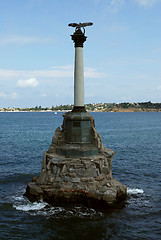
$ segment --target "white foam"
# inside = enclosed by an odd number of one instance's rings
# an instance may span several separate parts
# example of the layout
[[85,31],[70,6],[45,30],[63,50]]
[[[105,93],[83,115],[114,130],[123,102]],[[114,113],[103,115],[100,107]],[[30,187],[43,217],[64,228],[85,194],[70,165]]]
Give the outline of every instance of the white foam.
[[135,188],[127,188],[127,192],[129,195],[133,194],[131,195],[143,194],[144,192],[144,190],[143,189]]
[[85,217],[102,216],[102,213],[98,212],[97,212],[93,209],[84,208],[75,206],[75,207],[71,209],[67,209],[62,207],[57,207],[51,206],[48,204],[42,201],[40,202],[36,202],[32,203],[27,199],[22,196],[13,196],[14,201],[13,208],[14,208],[19,211],[27,212],[29,214],[33,216],[38,215],[46,216],[48,217],[53,216],[60,217],[63,215],[64,218],[67,218],[73,216],[81,217]]
[[33,202],[35,203],[31,203],[19,205],[14,205],[14,208],[17,210],[28,212],[29,211],[37,211],[42,209],[46,207],[48,204],[44,202]]

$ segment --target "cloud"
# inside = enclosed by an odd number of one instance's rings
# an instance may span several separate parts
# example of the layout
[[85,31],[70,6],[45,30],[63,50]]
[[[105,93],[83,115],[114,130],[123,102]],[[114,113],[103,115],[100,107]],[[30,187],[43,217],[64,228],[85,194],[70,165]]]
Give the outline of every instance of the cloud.
[[140,79],[144,80],[147,80],[151,78],[146,74],[142,74],[138,76],[138,79],[142,80]]
[[14,35],[9,35],[5,36],[0,36],[0,46],[2,46],[10,44],[18,44],[22,45],[33,44],[37,43],[42,44],[53,41],[55,41],[54,39],[50,38],[43,38],[32,36],[24,36],[16,35],[18,36]]
[[161,91],[161,85],[156,88],[160,91]]
[[3,92],[0,92],[0,98],[6,98],[7,96],[7,94]]
[[18,98],[18,94],[15,92],[11,94],[11,98],[13,99],[17,99]]
[[3,70],[5,69],[0,69],[0,77],[2,78],[6,78],[15,77],[19,76],[19,72],[21,71],[11,70],[5,70],[7,69]]
[[[60,78],[73,78],[74,74],[73,67],[72,65],[66,65],[64,66],[55,66],[51,68],[53,69],[47,70],[32,70],[34,71],[12,70],[0,69],[0,79],[8,78],[9,79],[14,78],[18,78],[23,79],[27,78],[27,80],[19,80],[17,84],[21,87],[25,85],[26,88],[29,85],[33,85],[37,80],[36,81],[32,79],[41,78],[51,78],[55,79]],[[94,68],[86,67],[84,70],[85,77],[88,78],[98,78],[105,77],[105,74],[99,72]]]
[[44,93],[40,95],[43,97],[47,97],[47,94]]
[[40,84],[39,83],[36,78],[29,78],[31,79],[21,80],[23,79],[18,80],[17,85],[18,86],[24,88],[33,87],[31,88],[36,87]]
[[0,92],[0,98],[6,99],[9,98],[14,99],[18,98],[18,94],[16,92],[10,93]]
[[[127,2],[130,2],[130,0],[93,0],[94,4],[97,5],[102,4],[102,2],[104,3],[109,12],[113,14],[113,13],[115,14],[119,12],[123,6],[126,6],[124,5],[129,3]],[[159,2],[161,2],[161,0],[131,0],[131,3],[132,2],[137,3],[139,5],[143,7],[151,7],[155,4]]]
[[84,70],[84,74],[85,78],[104,78],[105,76],[105,74],[95,71],[97,70],[93,68],[86,67]]
[[155,3],[161,1],[159,0],[135,0],[138,4],[142,6],[149,7],[153,6]]
[[114,13],[117,13],[125,2],[125,0],[112,0],[108,1],[109,3],[109,10]]

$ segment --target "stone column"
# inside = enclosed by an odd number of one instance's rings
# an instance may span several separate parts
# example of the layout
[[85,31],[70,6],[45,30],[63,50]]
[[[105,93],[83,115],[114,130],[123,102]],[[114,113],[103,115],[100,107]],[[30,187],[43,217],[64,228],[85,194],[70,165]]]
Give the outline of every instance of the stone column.
[[81,30],[82,29],[78,28],[73,35],[71,35],[73,42],[74,40],[75,46],[75,57],[74,76],[74,107],[73,111],[85,111],[84,102],[84,78],[83,59],[83,44],[86,40],[87,37],[84,34]]

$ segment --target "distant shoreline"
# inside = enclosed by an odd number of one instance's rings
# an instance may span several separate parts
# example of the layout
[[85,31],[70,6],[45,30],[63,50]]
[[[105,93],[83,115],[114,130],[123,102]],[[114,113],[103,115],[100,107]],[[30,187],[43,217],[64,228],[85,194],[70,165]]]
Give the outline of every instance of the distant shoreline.
[[[87,110],[87,112],[109,112],[113,113],[120,112],[125,113],[130,112],[128,113],[132,112],[130,113],[135,112],[161,112],[161,109],[157,110],[159,109],[144,109],[142,110],[138,109],[130,110],[118,109],[120,110],[109,111],[97,110],[95,111]],[[29,112],[31,113],[35,112],[48,113],[46,112],[56,113],[54,112],[58,113],[61,112],[59,113],[71,111],[72,110],[64,110],[48,111],[16,111],[18,110],[12,111],[2,111],[4,110],[0,111],[0,113],[25,113]]]
[[[87,111],[92,112],[161,112],[161,103],[153,103],[149,101],[150,102],[131,103],[127,102],[121,103],[95,103],[85,104],[85,107]],[[13,108],[9,108],[11,107],[5,108],[0,108],[0,112],[65,112],[70,111],[73,109],[73,105],[69,104],[68,105],[64,105],[48,107],[43,107],[39,106],[28,108],[17,108],[19,107]]]

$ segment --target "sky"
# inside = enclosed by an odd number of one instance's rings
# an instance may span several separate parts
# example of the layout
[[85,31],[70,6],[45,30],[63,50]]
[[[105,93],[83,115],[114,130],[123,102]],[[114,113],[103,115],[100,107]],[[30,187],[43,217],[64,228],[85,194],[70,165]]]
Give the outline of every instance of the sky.
[[156,102],[161,102],[161,4],[161,0],[13,0],[0,0],[0,108],[5,107],[33,107],[37,106],[48,107],[67,104],[73,104],[74,100],[74,45],[70,36],[74,32],[74,28],[68,26],[69,23],[76,22],[93,22],[93,26],[86,27],[86,32],[87,40],[84,44],[83,52],[85,91],[85,103],[96,103],[143,102],[147,101]]

